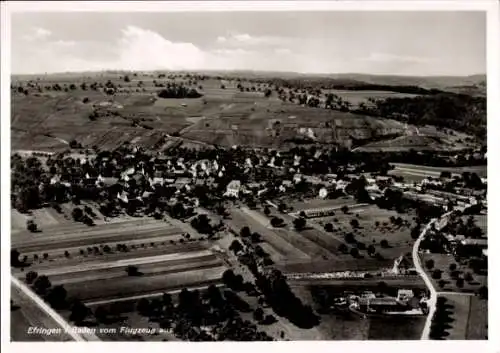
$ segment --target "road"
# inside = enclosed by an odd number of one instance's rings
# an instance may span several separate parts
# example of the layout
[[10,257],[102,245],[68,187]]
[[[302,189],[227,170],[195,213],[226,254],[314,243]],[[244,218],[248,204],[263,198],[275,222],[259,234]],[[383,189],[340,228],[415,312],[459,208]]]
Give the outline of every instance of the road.
[[[422,340],[428,340],[432,321],[436,308],[437,296],[444,293],[442,292],[437,293],[430,279],[422,265],[418,253],[421,241],[422,241],[433,224],[437,223],[436,228],[440,229],[445,226],[448,220],[448,216],[453,212],[457,210],[463,212],[467,206],[465,207],[457,207],[454,211],[450,211],[444,214],[438,219],[437,218],[433,219],[427,224],[414,244],[412,252],[413,261],[417,272],[423,279],[430,293],[430,297],[427,303],[429,310],[421,337]],[[462,295],[462,293],[446,292],[446,294],[455,295],[453,294]]]
[[11,283],[13,287],[13,298],[19,300],[22,306],[28,309],[26,311],[32,319],[28,319],[31,324],[38,323],[40,328],[53,329],[60,329],[62,333],[59,340],[65,341],[72,340],[79,342],[86,341],[101,341],[94,334],[86,334],[82,335],[74,332],[74,327],[69,324],[65,319],[56,312],[29,288],[24,284],[13,276],[11,276]]
[[424,328],[420,339],[428,339],[432,320],[436,307],[437,293],[430,279],[422,266],[418,252],[421,241],[424,239],[431,226],[435,223],[437,219],[432,219],[425,227],[422,231],[419,237],[416,241],[413,247],[412,254],[414,264],[417,272],[423,280],[430,293],[430,297],[427,303],[429,310]]

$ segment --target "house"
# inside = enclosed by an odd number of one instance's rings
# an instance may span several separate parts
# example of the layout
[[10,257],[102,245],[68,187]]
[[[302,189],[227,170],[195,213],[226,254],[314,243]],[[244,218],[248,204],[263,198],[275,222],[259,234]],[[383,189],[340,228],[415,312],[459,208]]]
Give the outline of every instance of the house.
[[407,301],[414,297],[414,294],[412,290],[410,289],[399,289],[397,295],[397,300],[406,302]]
[[324,187],[322,187],[319,191],[318,197],[322,199],[325,199],[328,195],[328,190]]
[[402,255],[395,259],[393,267],[390,272],[394,274],[398,274],[405,273],[413,267],[413,264],[406,256]]
[[149,179],[150,181],[150,185],[163,185],[165,180],[163,179],[165,178],[159,177],[154,177],[153,179]]
[[110,186],[114,185],[118,183],[119,179],[115,177],[103,177],[99,176],[98,179],[98,181],[106,186]]
[[241,189],[241,182],[238,180],[232,180],[227,186],[226,191],[224,194],[224,196],[232,197],[236,197],[237,198]]
[[176,179],[174,185],[177,189],[182,189],[180,188],[187,187],[190,183],[191,185],[191,180],[190,178],[182,177]]
[[60,182],[61,178],[61,176],[59,175],[54,175],[50,180],[50,184],[55,184]]
[[296,183],[300,183],[298,182],[302,181],[302,175],[298,173],[294,175],[293,178],[293,182]]

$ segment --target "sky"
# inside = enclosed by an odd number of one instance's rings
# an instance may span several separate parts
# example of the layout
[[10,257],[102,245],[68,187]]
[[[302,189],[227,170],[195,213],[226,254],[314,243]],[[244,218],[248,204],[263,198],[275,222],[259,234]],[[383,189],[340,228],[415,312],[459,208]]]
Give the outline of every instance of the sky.
[[169,13],[67,12],[51,13],[43,12],[13,13],[11,19],[11,52],[12,74],[19,74],[112,70],[236,70],[281,71],[308,73],[357,73],[419,76],[484,74],[486,70],[486,14],[482,12],[413,11],[409,12],[383,11],[324,11],[320,12],[199,12]]

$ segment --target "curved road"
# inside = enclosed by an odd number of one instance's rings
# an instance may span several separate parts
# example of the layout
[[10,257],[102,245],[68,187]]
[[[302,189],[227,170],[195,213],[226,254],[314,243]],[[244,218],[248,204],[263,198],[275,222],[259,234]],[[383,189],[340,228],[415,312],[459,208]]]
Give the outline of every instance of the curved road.
[[436,309],[436,304],[438,293],[435,289],[429,277],[422,266],[418,252],[420,244],[433,224],[437,223],[435,228],[440,229],[447,223],[449,215],[456,210],[461,211],[465,210],[468,206],[464,207],[459,207],[442,215],[439,219],[435,218],[428,223],[422,231],[415,243],[412,252],[412,256],[415,268],[418,273],[424,281],[430,293],[430,297],[427,303],[429,310],[424,328],[420,339],[425,340],[429,339],[430,328],[433,316]]

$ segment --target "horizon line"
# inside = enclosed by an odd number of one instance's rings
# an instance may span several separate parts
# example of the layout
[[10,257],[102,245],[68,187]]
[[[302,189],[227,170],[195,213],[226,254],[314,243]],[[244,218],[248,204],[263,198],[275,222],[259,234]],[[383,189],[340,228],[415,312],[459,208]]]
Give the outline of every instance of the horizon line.
[[321,72],[323,73],[290,71],[268,70],[233,69],[229,70],[219,69],[194,69],[196,70],[180,69],[175,70],[169,69],[156,69],[146,70],[140,69],[136,70],[114,69],[100,69],[102,70],[76,71],[39,72],[27,73],[15,73],[11,72],[9,76],[28,76],[41,75],[45,76],[63,74],[84,74],[107,73],[158,73],[162,72],[183,73],[209,72],[232,73],[245,73],[282,74],[308,75],[321,76],[342,75],[346,76],[353,75],[381,76],[402,77],[419,77],[421,78],[440,77],[444,78],[449,77],[461,77],[463,78],[477,76],[485,76],[487,79],[487,73],[456,74],[452,75],[436,74],[431,75],[427,74],[402,74],[380,73],[356,72],[348,72],[344,73],[340,72]]

